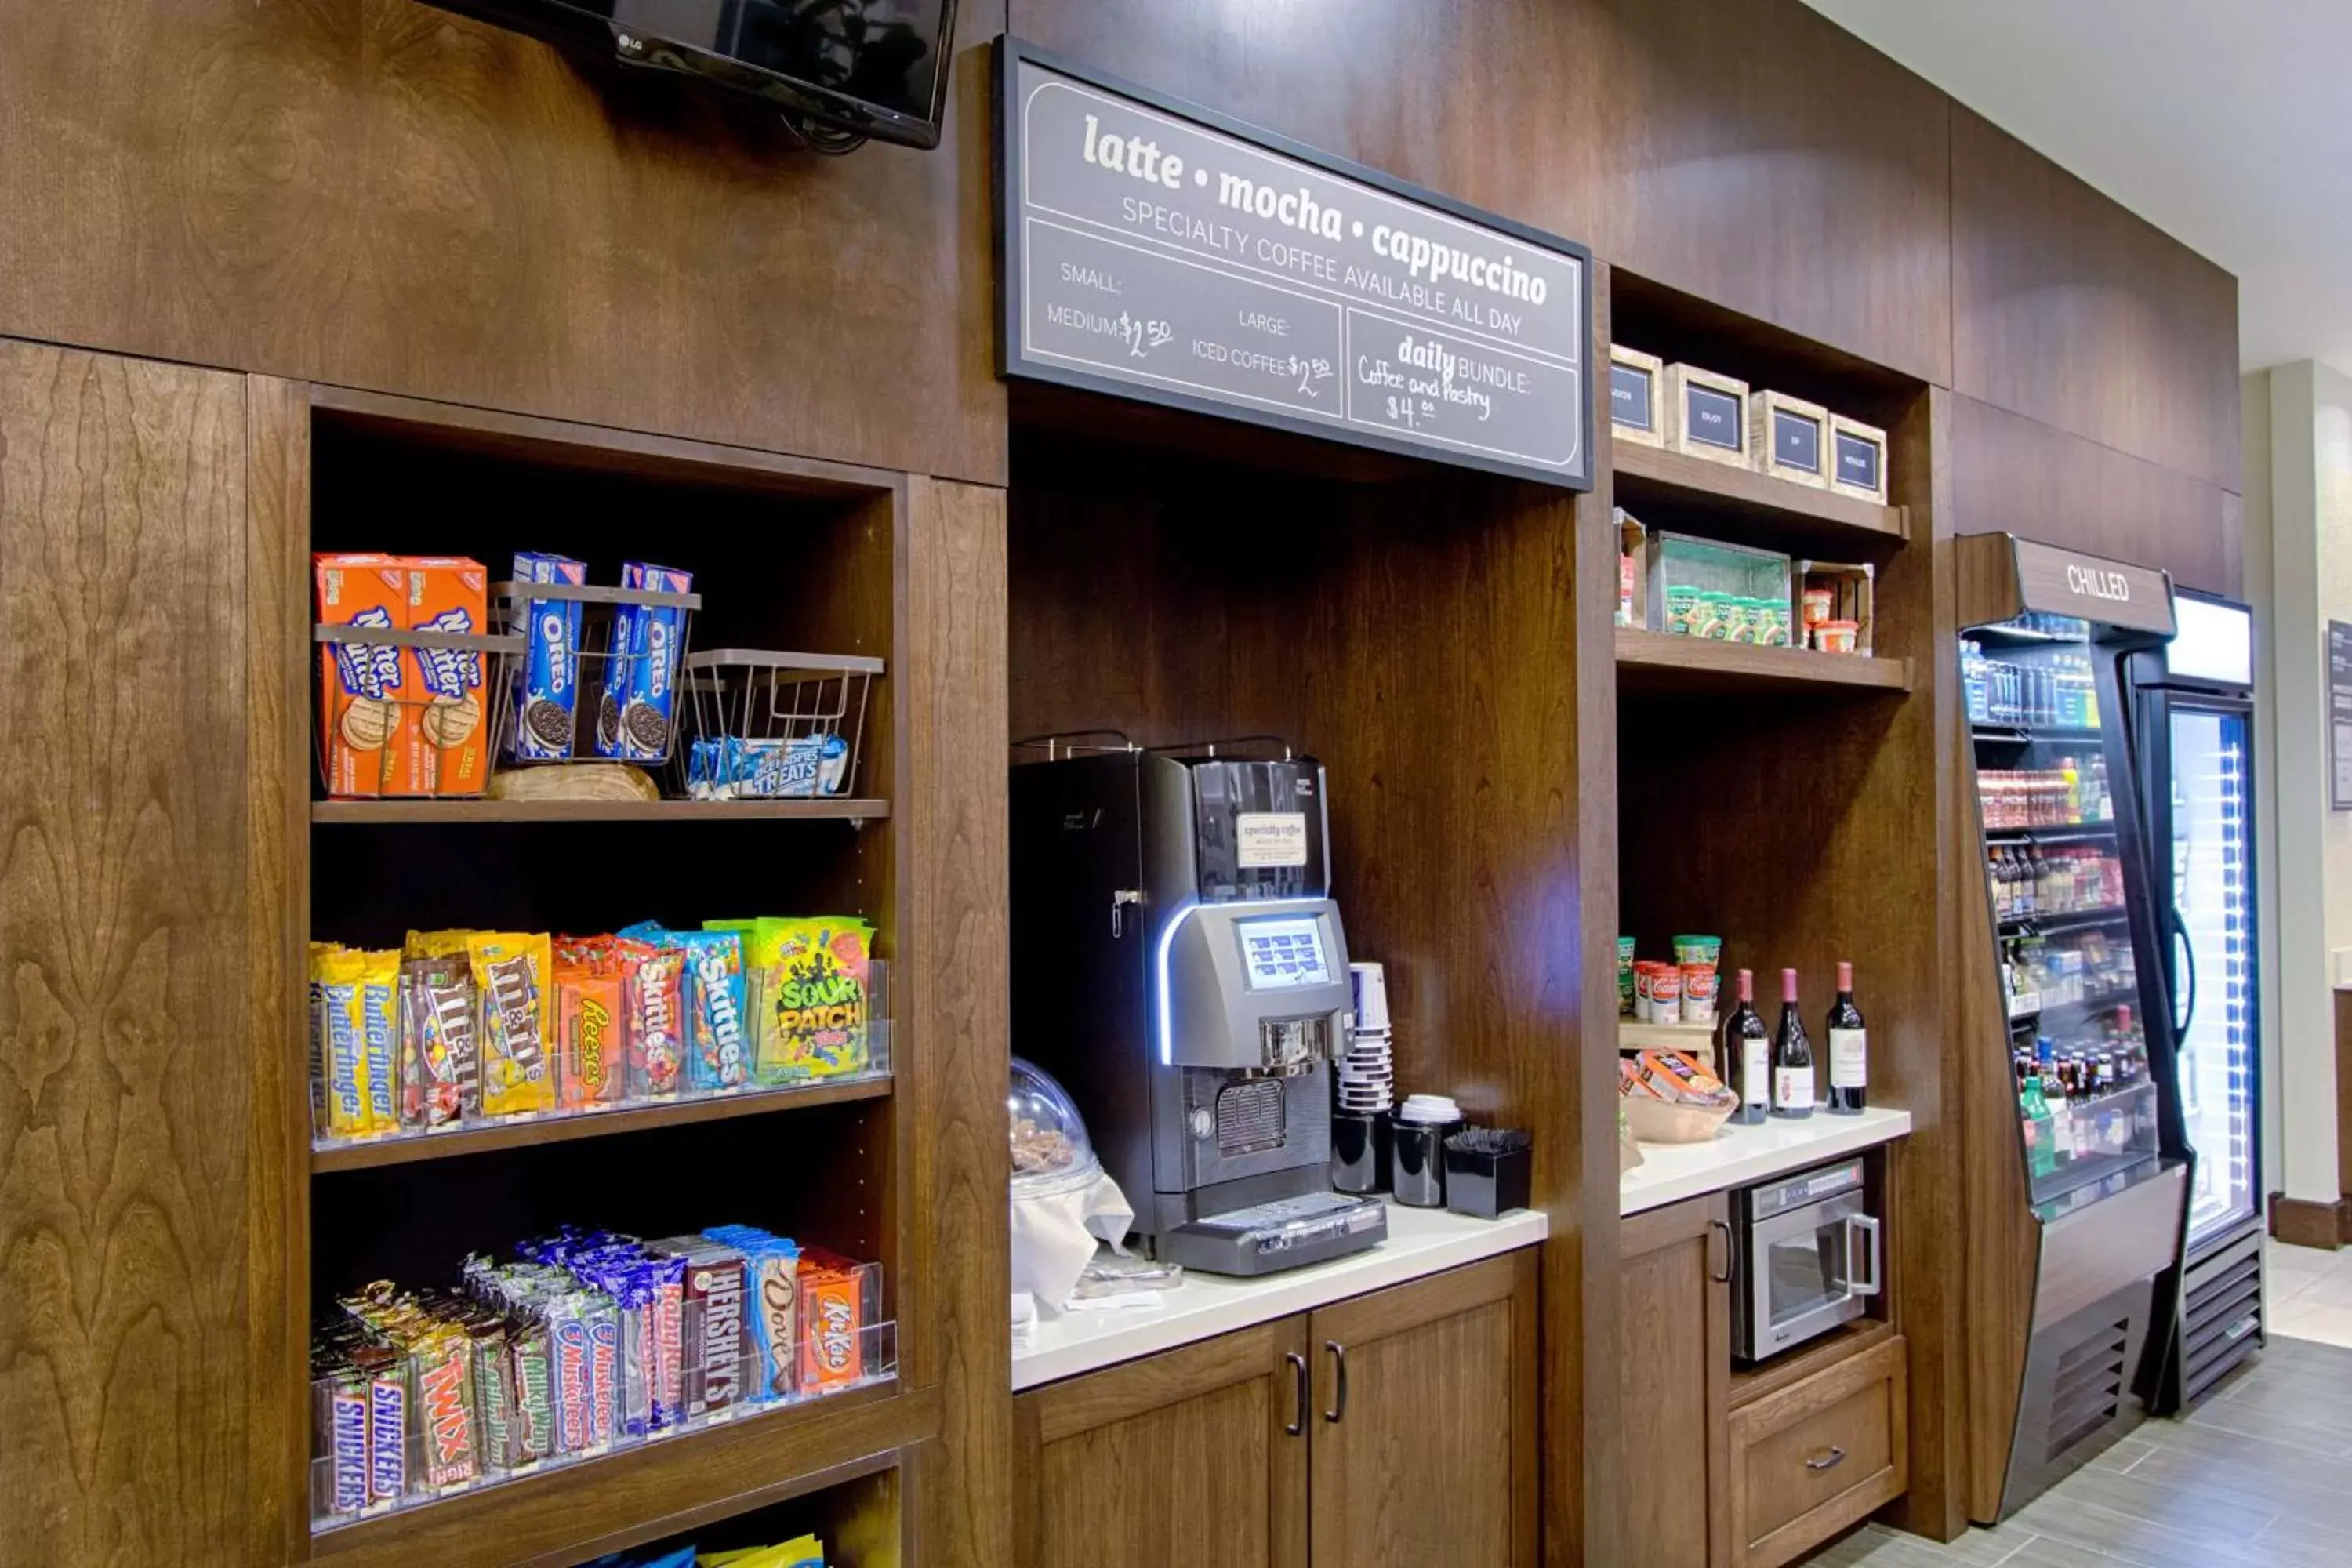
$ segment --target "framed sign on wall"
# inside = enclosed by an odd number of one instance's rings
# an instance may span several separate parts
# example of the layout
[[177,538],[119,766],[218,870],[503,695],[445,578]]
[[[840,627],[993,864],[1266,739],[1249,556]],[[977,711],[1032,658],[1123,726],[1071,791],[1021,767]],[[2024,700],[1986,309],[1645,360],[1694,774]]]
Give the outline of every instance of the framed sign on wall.
[[1007,37],[997,44],[1000,372],[1587,490],[1591,487],[1591,259],[1588,249],[1215,114],[1083,69]]

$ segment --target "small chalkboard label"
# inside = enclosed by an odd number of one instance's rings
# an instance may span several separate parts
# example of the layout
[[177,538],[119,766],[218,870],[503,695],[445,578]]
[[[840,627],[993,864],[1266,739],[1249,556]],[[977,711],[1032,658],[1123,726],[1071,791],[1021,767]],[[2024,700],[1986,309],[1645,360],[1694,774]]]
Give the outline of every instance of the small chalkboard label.
[[1819,420],[1784,408],[1773,410],[1774,461],[1780,466],[1816,474],[1821,471],[1821,446],[1822,427]]
[[1685,429],[1689,440],[1735,452],[1744,449],[1744,435],[1739,400],[1720,392],[1694,384],[1685,385]]
[[1876,443],[1840,430],[1835,438],[1838,481],[1850,487],[1874,491],[1880,488],[1881,449]]
[[1611,370],[1611,397],[1612,416],[1614,423],[1643,430],[1654,428],[1654,377],[1649,371],[1637,367],[1613,363]]

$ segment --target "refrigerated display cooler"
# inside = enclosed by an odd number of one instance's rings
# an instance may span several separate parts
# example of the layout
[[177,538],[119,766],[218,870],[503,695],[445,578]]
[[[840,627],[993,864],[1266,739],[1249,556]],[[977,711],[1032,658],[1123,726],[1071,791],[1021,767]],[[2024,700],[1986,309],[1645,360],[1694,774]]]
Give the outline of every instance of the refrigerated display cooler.
[[1961,689],[1973,768],[1990,978],[1971,1004],[1969,1050],[1991,1050],[2003,1035],[2015,1117],[1990,1121],[1977,1158],[2018,1161],[2021,1180],[1987,1185],[2021,1194],[2023,1212],[1974,1216],[2005,1241],[1991,1257],[2032,1257],[2030,1289],[2005,1277],[1976,1281],[2014,1301],[2026,1324],[2022,1359],[2003,1346],[2017,1373],[2015,1418],[1993,1518],[2004,1518],[2125,1434],[2156,1402],[2175,1347],[2184,1225],[2193,1164],[2174,1084],[2173,1011],[2143,783],[2149,761],[2131,721],[2130,662],[2160,652],[2175,634],[2172,586],[2164,573],[1995,533],[1958,539]]
[[2171,643],[2131,660],[2133,730],[2145,760],[2140,790],[2155,860],[2154,891],[2177,1048],[2176,1080],[2188,1142],[2193,1153],[2180,1312],[2175,1342],[2154,1405],[2162,1414],[2191,1405],[2263,1343],[2266,1333],[2261,1201],[2252,756],[2252,647],[2251,610],[2225,600],[2183,592],[2176,595],[2177,634]]

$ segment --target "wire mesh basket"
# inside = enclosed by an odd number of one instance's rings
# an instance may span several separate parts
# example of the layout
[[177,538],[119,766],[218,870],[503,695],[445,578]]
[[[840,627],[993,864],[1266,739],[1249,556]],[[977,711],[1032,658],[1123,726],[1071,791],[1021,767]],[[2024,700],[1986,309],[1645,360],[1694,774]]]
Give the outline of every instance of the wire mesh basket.
[[322,785],[334,799],[400,796],[476,797],[484,794],[500,745],[509,707],[495,695],[507,689],[524,645],[521,637],[394,628],[361,620],[341,625],[313,624],[314,642],[320,647],[320,716],[315,747]]
[[646,569],[660,586],[604,586],[569,582],[503,582],[492,585],[495,618],[503,629],[520,637],[522,647],[510,672],[503,766],[530,766],[591,762],[666,766],[677,753],[676,696],[699,595],[685,590],[686,574]]
[[854,794],[871,685],[886,668],[878,658],[733,648],[690,655],[685,661],[687,691],[694,736],[679,776],[684,793],[696,799],[784,798],[845,795]]

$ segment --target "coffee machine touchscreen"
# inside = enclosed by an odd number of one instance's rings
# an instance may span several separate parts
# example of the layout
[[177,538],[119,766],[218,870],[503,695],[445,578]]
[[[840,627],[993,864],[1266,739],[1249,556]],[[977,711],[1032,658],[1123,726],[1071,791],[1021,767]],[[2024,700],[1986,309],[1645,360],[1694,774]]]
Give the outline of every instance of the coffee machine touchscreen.
[[1243,948],[1248,986],[1253,991],[1331,984],[1332,975],[1320,936],[1319,921],[1311,916],[1303,918],[1253,919],[1236,921],[1234,926]]

